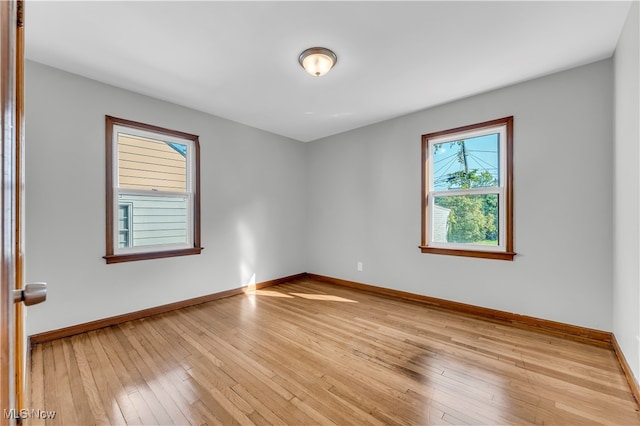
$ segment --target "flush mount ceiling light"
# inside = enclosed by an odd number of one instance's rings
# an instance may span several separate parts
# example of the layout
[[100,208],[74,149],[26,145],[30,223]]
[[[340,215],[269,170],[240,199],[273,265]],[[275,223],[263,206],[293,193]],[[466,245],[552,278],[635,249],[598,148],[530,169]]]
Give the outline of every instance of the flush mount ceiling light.
[[335,53],[327,48],[319,47],[313,47],[303,51],[299,56],[299,62],[304,69],[310,74],[317,77],[322,76],[329,72],[333,67],[337,61],[337,57]]

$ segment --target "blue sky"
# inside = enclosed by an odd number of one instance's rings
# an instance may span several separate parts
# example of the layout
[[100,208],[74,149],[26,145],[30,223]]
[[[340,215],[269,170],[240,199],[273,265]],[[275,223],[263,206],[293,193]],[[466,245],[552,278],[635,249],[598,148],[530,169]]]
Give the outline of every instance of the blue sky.
[[[476,169],[479,173],[486,171],[496,178],[499,178],[499,133],[470,138],[464,140],[468,169],[472,170]],[[458,156],[461,147],[454,142],[446,142],[435,145],[433,158],[434,172],[434,190],[447,190],[447,178],[449,174],[464,170],[464,164],[459,161]]]

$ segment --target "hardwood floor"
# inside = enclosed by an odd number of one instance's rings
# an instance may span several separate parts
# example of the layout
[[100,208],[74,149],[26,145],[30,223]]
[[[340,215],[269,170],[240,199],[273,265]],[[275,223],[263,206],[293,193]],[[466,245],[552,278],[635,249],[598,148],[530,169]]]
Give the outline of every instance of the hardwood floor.
[[104,424],[392,424],[640,424],[640,414],[612,350],[535,331],[470,317],[407,301],[305,279],[245,294],[34,346],[31,357],[31,408],[57,412],[54,419],[31,419],[30,424],[73,425]]

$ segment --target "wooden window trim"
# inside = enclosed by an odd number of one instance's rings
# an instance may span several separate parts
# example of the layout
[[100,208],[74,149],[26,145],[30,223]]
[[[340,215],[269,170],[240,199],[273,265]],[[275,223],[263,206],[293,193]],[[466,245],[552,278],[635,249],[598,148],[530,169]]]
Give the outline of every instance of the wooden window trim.
[[[120,118],[105,115],[106,131],[106,153],[105,157],[106,175],[106,253],[104,257],[107,264],[190,255],[200,254],[203,249],[201,245],[200,184],[200,156],[199,137],[195,135]],[[194,149],[195,167],[193,203],[193,247],[183,249],[156,251],[151,247],[149,252],[126,254],[114,254],[114,231],[115,221],[113,205],[114,201],[114,195],[113,184],[115,180],[113,162],[113,129],[115,125],[121,125],[135,129],[164,134],[192,141]]]
[[[458,256],[512,261],[515,257],[513,235],[513,116],[503,118],[422,135],[422,175],[421,208],[421,243],[419,247],[422,253],[427,253]],[[506,172],[504,188],[505,197],[505,251],[466,250],[432,247],[428,245],[429,238],[428,233],[428,204],[429,182],[428,177],[430,172],[429,167],[429,156],[428,141],[432,139],[451,134],[464,132],[502,125],[506,125]]]

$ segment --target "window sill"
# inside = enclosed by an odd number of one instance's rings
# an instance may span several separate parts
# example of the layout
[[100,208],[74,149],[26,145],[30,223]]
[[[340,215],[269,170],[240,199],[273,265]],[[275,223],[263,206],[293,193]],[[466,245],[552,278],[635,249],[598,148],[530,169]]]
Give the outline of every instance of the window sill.
[[203,249],[202,247],[197,247],[195,248],[152,252],[129,254],[106,255],[103,257],[106,261],[107,264],[118,263],[142,260],[155,259],[200,254]]
[[503,260],[513,261],[516,254],[515,252],[498,252],[490,251],[468,250],[436,248],[425,246],[419,246],[422,253],[426,253],[457,256],[480,258]]

